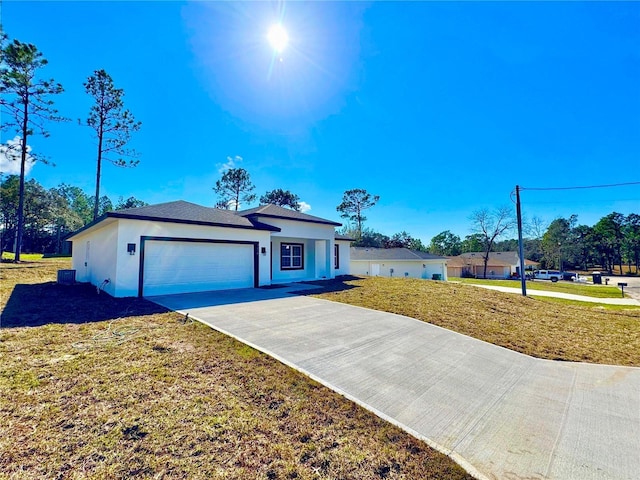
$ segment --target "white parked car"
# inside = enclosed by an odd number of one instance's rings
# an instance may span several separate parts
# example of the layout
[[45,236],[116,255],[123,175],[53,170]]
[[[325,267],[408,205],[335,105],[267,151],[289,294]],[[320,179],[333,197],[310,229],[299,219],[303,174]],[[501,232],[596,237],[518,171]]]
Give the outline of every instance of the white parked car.
[[535,270],[534,273],[534,279],[552,280],[550,281],[555,282],[562,279],[562,272],[555,270]]

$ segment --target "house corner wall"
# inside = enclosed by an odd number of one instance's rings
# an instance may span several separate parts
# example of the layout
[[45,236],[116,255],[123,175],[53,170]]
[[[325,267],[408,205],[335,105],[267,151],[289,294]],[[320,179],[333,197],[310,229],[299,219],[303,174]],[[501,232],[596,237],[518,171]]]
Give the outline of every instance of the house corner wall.
[[72,267],[76,272],[76,281],[83,283],[89,283],[100,288],[110,295],[117,296],[116,288],[117,282],[117,256],[118,232],[117,221],[94,231],[90,231],[85,235],[80,235],[72,240]]

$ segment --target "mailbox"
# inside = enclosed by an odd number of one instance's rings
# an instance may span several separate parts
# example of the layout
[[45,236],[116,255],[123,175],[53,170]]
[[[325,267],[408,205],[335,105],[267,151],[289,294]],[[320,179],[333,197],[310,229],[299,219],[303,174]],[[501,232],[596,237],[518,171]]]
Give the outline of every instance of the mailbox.
[[627,286],[627,283],[623,282],[619,282],[618,285],[621,288],[622,292],[622,296],[624,299],[624,287]]

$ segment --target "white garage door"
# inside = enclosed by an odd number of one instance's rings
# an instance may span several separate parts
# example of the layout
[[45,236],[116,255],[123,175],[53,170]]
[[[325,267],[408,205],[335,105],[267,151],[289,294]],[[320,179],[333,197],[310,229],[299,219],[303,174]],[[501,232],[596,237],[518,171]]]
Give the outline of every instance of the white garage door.
[[236,244],[146,240],[144,250],[143,281],[143,295],[147,296],[226,289],[254,287],[254,247],[250,244]]

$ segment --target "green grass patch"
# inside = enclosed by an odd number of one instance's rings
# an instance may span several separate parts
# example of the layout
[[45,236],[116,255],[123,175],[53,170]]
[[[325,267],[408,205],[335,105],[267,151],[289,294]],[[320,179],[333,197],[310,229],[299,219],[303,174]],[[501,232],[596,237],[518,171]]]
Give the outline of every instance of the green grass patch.
[[24,372],[12,370],[0,370],[0,389],[5,388],[13,390],[24,390],[28,391],[40,385],[40,382],[37,376],[32,372]]
[[[37,261],[43,259],[43,254],[39,253],[21,253],[20,257],[22,261]],[[15,254],[11,252],[2,252],[2,261],[11,261],[15,260]]]
[[92,289],[55,286],[55,272],[64,262],[3,266],[3,307],[12,309],[11,322],[22,326],[0,329],[0,468],[0,478],[39,479],[43,478],[282,479],[472,479],[459,465],[403,431],[272,358],[196,322],[185,322],[184,316],[147,306],[140,299],[113,299]]
[[[565,281],[555,282],[535,280],[526,282],[527,289],[567,293],[598,298],[621,298],[621,290],[614,286],[596,285],[587,285]],[[481,279],[450,277],[449,281],[467,284],[486,285],[499,286],[515,288],[521,288],[521,284],[520,280],[501,280]]]
[[640,311],[640,306],[628,305],[615,305],[592,302],[587,302],[551,297],[535,296],[536,300],[551,303],[588,308],[604,310],[621,311]]

